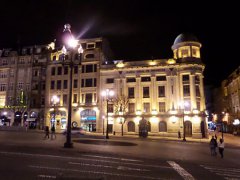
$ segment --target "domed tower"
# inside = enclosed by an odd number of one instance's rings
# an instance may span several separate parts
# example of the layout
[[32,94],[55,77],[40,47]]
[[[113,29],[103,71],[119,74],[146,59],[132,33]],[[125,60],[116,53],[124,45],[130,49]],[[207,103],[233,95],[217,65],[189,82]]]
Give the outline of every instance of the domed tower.
[[201,44],[195,36],[191,34],[187,33],[183,33],[183,34],[178,35],[173,44],[172,47],[174,58],[175,59],[181,62],[201,62],[200,56],[200,52]]

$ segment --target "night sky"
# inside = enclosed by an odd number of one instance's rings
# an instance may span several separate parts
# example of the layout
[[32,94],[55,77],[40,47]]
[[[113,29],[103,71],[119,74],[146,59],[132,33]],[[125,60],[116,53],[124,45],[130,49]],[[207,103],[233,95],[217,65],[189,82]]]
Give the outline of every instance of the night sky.
[[202,61],[206,64],[205,75],[205,83],[211,85],[220,85],[220,82],[239,66],[239,53],[237,49],[239,32],[239,23],[240,11],[237,9],[238,5],[227,1],[203,2],[205,1],[163,1],[119,0],[106,1],[102,0],[97,1],[89,0],[48,0],[44,1],[36,0],[7,1],[3,0],[1,4],[0,16],[1,20],[0,37],[0,48],[15,47],[19,44],[23,45],[46,44],[55,39],[59,40],[65,23],[70,23],[72,27],[72,31],[75,36],[81,38],[89,38],[102,36],[107,38],[114,53],[116,59],[134,59],[136,60],[158,58],[159,59],[172,57],[172,52],[171,47],[176,37],[181,33],[185,32],[194,34],[202,44]]

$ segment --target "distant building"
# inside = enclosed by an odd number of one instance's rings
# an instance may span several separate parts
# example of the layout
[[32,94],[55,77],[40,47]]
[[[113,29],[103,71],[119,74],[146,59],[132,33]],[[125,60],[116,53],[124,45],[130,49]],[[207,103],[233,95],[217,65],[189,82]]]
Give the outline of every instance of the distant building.
[[[158,59],[127,61],[128,60],[112,60],[111,56],[110,49],[106,40],[102,38],[82,39],[78,41],[83,48],[83,52],[80,56],[76,52],[70,51],[63,52],[62,47],[55,48],[53,44],[28,48],[25,55],[16,51],[9,51],[12,55],[9,54],[4,57],[5,50],[3,50],[0,60],[0,99],[1,113],[7,111],[11,114],[8,107],[11,105],[9,98],[17,99],[23,93],[24,103],[16,104],[27,108],[22,111],[21,117],[23,117],[23,113],[27,112],[27,122],[34,121],[41,127],[45,125],[50,125],[55,124],[56,130],[66,129],[68,112],[68,107],[70,76],[69,59],[74,60],[72,87],[73,87],[72,98],[72,125],[77,126],[82,126],[85,130],[100,132],[106,131],[107,121],[108,116],[108,128],[110,133],[121,133],[121,123],[124,122],[123,129],[124,134],[138,134],[141,120],[146,120],[149,134],[163,136],[178,136],[178,132],[183,133],[183,127],[185,127],[185,135],[195,138],[204,137],[207,135],[207,128],[205,116],[206,107],[205,102],[203,78],[203,73],[205,66],[201,60],[200,52],[201,44],[196,37],[190,34],[181,34],[175,40],[172,46],[173,53],[173,57],[168,59]],[[110,89],[115,92],[114,99],[108,103],[108,115],[107,117],[106,100],[101,94],[102,90]],[[120,113],[120,110],[114,101],[118,97],[126,97],[128,101],[125,111]],[[16,112],[11,117],[11,124],[16,121]],[[52,96],[57,96],[59,101],[54,102]]]
[[223,98],[224,108],[222,111],[228,114],[228,118],[226,118],[227,123],[229,124],[233,124],[234,120],[240,119],[240,66],[230,74],[226,79],[222,81],[222,86]]

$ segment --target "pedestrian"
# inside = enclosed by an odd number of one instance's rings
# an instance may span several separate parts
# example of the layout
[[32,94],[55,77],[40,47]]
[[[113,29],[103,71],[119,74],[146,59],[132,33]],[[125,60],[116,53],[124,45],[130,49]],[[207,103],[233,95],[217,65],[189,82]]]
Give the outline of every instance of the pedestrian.
[[211,156],[216,156],[217,155],[216,150],[217,146],[217,142],[215,138],[214,137],[213,135],[212,138],[211,138],[209,146],[210,146]]
[[220,138],[218,145],[220,156],[221,154],[221,158],[225,157],[224,156],[223,154],[224,148],[224,142],[222,138]]
[[25,123],[25,127],[26,133],[28,129],[28,125],[26,121]]
[[45,140],[47,137],[49,140],[49,126],[45,126],[45,138],[44,136]]
[[53,135],[56,140],[55,128],[54,124],[51,129],[51,141],[53,139]]

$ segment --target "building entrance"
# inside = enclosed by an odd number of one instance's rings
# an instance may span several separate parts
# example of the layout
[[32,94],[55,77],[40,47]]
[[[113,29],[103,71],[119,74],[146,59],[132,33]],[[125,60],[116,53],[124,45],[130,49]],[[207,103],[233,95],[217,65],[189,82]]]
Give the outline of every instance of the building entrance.
[[81,127],[86,131],[93,132],[91,131],[96,131],[96,111],[91,109],[85,109],[87,110],[83,110],[80,114],[81,122]]

